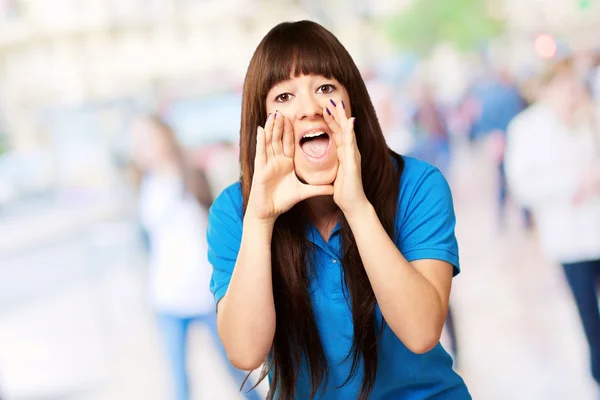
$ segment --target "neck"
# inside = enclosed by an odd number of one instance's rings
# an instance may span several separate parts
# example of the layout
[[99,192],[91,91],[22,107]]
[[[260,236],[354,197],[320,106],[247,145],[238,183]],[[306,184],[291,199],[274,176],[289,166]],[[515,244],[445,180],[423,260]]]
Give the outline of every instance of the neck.
[[579,117],[583,113],[584,115],[586,111],[592,103],[590,99],[587,95],[579,95],[576,101],[560,92],[555,91],[546,96],[545,103],[555,114],[560,120],[570,124]]
[[570,122],[572,112],[571,111],[569,105],[565,101],[565,99],[562,99],[554,94],[547,97],[544,102],[547,106],[554,114],[558,119],[566,123]]
[[319,196],[305,200],[309,219],[322,234],[326,240],[339,218],[339,208],[333,200],[333,196]]
[[333,199],[333,196],[330,195],[326,196],[319,196],[310,198],[304,201],[308,207],[311,219],[315,218],[328,217],[337,212],[338,208]]

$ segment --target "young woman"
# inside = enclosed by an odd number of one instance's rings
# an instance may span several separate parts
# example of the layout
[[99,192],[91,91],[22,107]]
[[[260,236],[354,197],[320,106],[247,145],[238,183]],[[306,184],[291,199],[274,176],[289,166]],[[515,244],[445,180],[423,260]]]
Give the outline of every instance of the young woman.
[[[141,223],[148,239],[150,271],[150,295],[153,309],[156,313],[173,375],[173,399],[186,400],[190,398],[189,382],[187,370],[188,332],[192,323],[201,323],[208,327],[214,337],[216,346],[221,350],[234,378],[241,383],[243,379],[243,373],[233,368],[226,358],[217,334],[215,309],[208,286],[210,280],[211,268],[206,257],[207,247],[205,236],[207,225],[207,211],[212,199],[207,181],[200,173],[195,173],[188,167],[172,130],[158,118],[150,117],[137,119],[133,125],[133,157],[141,178],[139,190],[139,212]],[[248,398],[258,399],[258,395],[253,391]]]
[[241,131],[241,181],[224,190],[211,207],[208,232],[209,260],[213,266],[211,287],[218,306],[218,331],[231,362],[240,369],[252,370],[264,363],[262,377],[270,376],[270,399],[471,399],[463,380],[452,370],[452,360],[438,342],[445,322],[452,277],[459,271],[457,242],[454,233],[455,220],[450,189],[439,170],[423,162],[399,156],[388,149],[360,73],[347,51],[330,32],[312,21],[277,24],[260,43],[251,60],[244,85]]

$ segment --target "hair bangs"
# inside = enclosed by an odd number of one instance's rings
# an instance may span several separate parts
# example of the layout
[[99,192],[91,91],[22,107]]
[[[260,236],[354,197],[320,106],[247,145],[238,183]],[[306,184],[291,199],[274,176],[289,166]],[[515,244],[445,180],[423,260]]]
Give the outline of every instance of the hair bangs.
[[266,60],[268,64],[264,69],[267,73],[264,82],[264,89],[268,90],[280,82],[303,75],[319,75],[330,79],[333,78],[346,85],[352,73],[346,63],[341,62],[350,58],[339,41],[323,28],[317,29],[311,24],[304,25],[300,22],[295,24],[282,24],[266,38],[270,42],[266,47],[270,50]]

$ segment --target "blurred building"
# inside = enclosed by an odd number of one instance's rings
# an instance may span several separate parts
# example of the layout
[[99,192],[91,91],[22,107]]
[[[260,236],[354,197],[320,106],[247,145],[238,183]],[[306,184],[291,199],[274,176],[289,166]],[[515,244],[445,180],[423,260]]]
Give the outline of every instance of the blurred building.
[[240,85],[252,53],[261,37],[276,23],[286,20],[313,18],[332,26],[338,35],[347,42],[352,53],[361,59],[361,48],[373,48],[363,34],[366,28],[356,22],[363,18],[388,12],[408,2],[377,1],[368,6],[333,1],[213,0],[205,1],[183,0],[3,0],[0,4],[0,104],[13,145],[18,147],[39,137],[39,122],[34,116],[45,107],[67,106],[132,97],[154,99],[158,96],[167,101],[170,96],[179,96],[186,93],[208,93]]
[[[205,91],[214,90],[215,83],[221,86],[239,80],[255,41],[254,20],[247,15],[262,4],[254,0],[234,1],[204,1],[74,0],[5,0],[0,15],[0,91],[8,132],[18,132],[14,146],[36,135],[36,120],[32,116],[43,107],[77,105],[93,101],[155,95],[160,90],[167,92],[169,87],[184,87],[189,90],[199,86]],[[228,22],[218,17],[227,13]]]
[[600,48],[600,0],[555,0],[551,1],[537,0],[495,0],[491,9],[496,16],[506,21],[506,31],[496,58],[519,72],[526,74],[536,70],[547,60],[578,52],[593,51]]
[[[156,111],[174,99],[189,96],[205,96],[239,87],[252,52],[266,29],[282,19],[283,9],[289,17],[306,17],[294,2],[275,2],[251,0],[198,1],[188,0],[2,0],[0,4],[0,119],[11,154],[3,156],[0,165],[0,188],[6,188],[3,204],[29,190],[14,189],[20,184],[12,171],[24,172],[25,167],[33,170],[31,176],[44,176],[44,186],[97,188],[118,185],[116,168],[123,160],[127,145],[127,121],[132,114],[141,110]],[[32,163],[17,160],[31,160],[33,155],[42,152],[51,163],[33,169]]]

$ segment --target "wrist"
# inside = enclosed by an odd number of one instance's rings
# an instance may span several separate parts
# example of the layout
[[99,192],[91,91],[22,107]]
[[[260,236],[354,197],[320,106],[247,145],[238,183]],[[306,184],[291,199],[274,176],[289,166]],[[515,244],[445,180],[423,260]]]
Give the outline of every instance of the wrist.
[[276,218],[270,217],[262,217],[250,211],[247,211],[243,219],[243,227],[255,227],[259,229],[268,229],[272,230],[275,224]]
[[244,224],[249,223],[253,225],[259,225],[269,227],[274,225],[277,216],[269,215],[265,213],[261,203],[264,202],[260,199],[253,198],[252,193],[251,194],[245,212],[243,220]]
[[362,221],[371,216],[376,215],[375,210],[372,204],[365,198],[365,202],[355,208],[351,211],[344,211],[344,215],[349,224],[352,229],[353,225],[360,221]]

